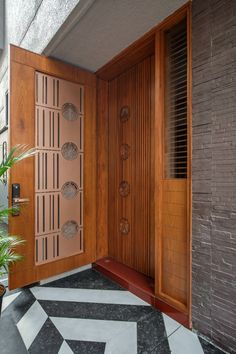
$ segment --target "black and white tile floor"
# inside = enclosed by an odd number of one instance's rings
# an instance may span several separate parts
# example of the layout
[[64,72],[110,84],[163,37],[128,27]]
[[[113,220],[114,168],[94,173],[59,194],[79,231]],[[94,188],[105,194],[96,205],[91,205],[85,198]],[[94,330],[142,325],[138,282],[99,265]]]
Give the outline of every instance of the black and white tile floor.
[[210,353],[219,354],[223,352],[208,343],[167,316],[154,309],[148,304],[92,269],[81,272],[43,285],[21,290],[15,293],[11,293],[4,298],[2,316],[0,322],[0,354],[23,354],[28,353],[39,354],[91,354],[165,354],[169,353],[180,354],[197,354]]

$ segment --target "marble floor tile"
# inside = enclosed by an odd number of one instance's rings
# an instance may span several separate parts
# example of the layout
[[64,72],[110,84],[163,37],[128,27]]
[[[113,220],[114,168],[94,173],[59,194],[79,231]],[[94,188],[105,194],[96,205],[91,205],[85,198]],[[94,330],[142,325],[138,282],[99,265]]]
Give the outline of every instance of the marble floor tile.
[[48,317],[44,310],[42,308],[40,304],[36,301],[35,301],[33,305],[31,307],[21,319],[17,324],[18,329],[21,335],[27,349],[28,350],[30,346],[38,334],[43,325],[47,319]]
[[176,321],[168,316],[164,314],[163,313],[163,318],[164,322],[167,335],[168,336],[169,336],[179,328],[181,327],[181,324],[180,324]]
[[66,342],[71,349],[69,350],[73,350],[70,352],[76,354],[89,353],[104,354],[106,345],[106,343],[99,342],[83,341],[79,341],[67,340]]
[[64,340],[59,350],[58,354],[72,354],[74,353],[66,341]]
[[133,305],[145,305],[149,306],[150,305],[128,291],[112,290],[82,289],[60,288],[38,287],[34,287],[30,289],[36,299],[40,300],[63,301],[72,301],[92,303],[122,304]]
[[112,290],[126,290],[113,281],[104,276],[100,273],[94,269],[90,269],[85,271],[60,279],[44,285],[43,286],[67,288],[86,289],[91,289]]
[[116,353],[117,354],[133,354],[137,353],[137,324],[133,322],[110,321],[102,320],[79,319],[63,318],[51,317],[51,320],[55,326],[61,334],[64,339],[69,340],[74,340],[106,343],[105,353],[108,354]]
[[162,315],[159,311],[153,309],[152,313],[143,318],[137,323],[138,333],[137,341],[138,343],[138,353],[142,354],[153,353],[158,352],[156,348],[165,348],[167,353],[170,354],[169,347],[166,332]]
[[223,352],[218,348],[214,346],[210,343],[208,342],[204,339],[200,337],[199,338],[200,342],[204,352],[204,354],[223,354]]
[[204,352],[198,337],[196,334],[182,326],[180,328],[176,330],[173,334],[168,337],[168,340],[170,348],[172,354],[181,354],[185,353],[192,354],[204,354]]
[[18,293],[10,293],[4,299],[2,316],[0,323],[0,354],[78,354],[204,354],[223,354],[221,351],[202,339],[173,320],[93,269],[88,269],[81,272],[38,286],[23,289]]
[[2,308],[2,312],[17,298],[20,294],[22,292],[18,292],[14,293],[10,295],[4,297],[3,299]]
[[28,350],[29,354],[57,354],[63,342],[63,338],[57,329],[53,324],[49,317],[47,319],[38,333],[36,337],[30,346]]
[[150,314],[152,314],[153,310],[151,306],[143,306],[112,304],[88,303],[73,302],[57,301],[53,301],[39,300],[40,304],[47,314],[51,317],[57,317],[78,318],[85,319],[87,318],[100,320],[104,319],[108,320],[127,321],[138,321]]

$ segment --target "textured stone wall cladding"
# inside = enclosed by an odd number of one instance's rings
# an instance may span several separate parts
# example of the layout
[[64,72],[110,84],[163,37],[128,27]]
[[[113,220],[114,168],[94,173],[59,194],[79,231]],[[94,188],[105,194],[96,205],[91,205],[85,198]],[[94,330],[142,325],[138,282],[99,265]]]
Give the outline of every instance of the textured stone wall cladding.
[[236,0],[193,0],[193,17],[192,21],[193,39],[193,179],[193,286],[193,327],[232,354],[236,352]]

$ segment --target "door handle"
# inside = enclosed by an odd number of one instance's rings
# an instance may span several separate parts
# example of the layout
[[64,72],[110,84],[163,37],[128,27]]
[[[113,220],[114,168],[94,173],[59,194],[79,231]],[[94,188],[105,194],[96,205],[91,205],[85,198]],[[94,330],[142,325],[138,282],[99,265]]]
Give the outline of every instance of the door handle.
[[26,203],[30,201],[29,198],[21,198],[20,195],[20,184],[18,183],[14,183],[12,186],[12,205],[13,207],[12,216],[19,216],[20,214],[20,204],[22,204]]
[[28,198],[13,198],[13,204],[17,204],[26,203],[30,201],[30,199]]

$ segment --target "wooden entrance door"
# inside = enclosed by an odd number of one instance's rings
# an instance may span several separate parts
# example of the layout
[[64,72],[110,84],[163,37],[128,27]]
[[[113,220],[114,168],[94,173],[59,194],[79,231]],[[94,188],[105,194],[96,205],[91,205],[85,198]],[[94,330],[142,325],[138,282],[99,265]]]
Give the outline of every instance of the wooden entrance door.
[[12,193],[12,184],[19,183],[21,192],[20,198],[26,199],[30,201],[20,206],[20,216],[12,216],[9,222],[10,234],[19,235],[27,242],[17,250],[24,256],[23,261],[16,264],[12,267],[9,277],[9,288],[14,289],[95,261],[96,257],[96,135],[96,79],[95,75],[82,70],[14,46],[10,46],[10,147],[22,144],[36,148],[36,155],[21,162],[13,168],[10,174],[9,189],[9,197]]
[[154,88],[154,57],[150,56],[130,69],[109,82],[109,218],[109,255],[121,262],[147,275],[154,276],[154,221],[153,198],[154,192],[153,140],[152,127],[154,120],[154,102],[153,98]]

